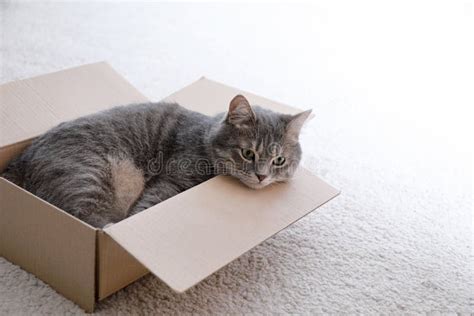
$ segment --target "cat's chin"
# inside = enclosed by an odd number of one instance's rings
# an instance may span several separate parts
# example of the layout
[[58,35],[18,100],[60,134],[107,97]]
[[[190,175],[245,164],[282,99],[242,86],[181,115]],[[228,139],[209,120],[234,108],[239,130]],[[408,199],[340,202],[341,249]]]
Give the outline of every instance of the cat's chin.
[[267,186],[268,186],[269,183],[251,183],[245,182],[241,180],[241,182],[247,186],[248,187],[252,189],[259,190],[257,189],[261,189]]

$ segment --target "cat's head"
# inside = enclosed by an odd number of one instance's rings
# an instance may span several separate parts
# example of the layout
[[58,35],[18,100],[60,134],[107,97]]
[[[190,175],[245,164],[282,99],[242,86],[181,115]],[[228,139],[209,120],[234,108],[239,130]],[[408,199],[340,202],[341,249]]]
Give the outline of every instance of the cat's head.
[[295,171],[301,159],[301,149],[298,139],[301,128],[311,112],[310,110],[294,115],[281,114],[256,106],[251,106],[245,97],[237,94],[230,103],[228,112],[218,126],[212,141],[212,149],[218,171],[232,175],[251,188],[258,189],[275,182],[282,182],[291,178]]

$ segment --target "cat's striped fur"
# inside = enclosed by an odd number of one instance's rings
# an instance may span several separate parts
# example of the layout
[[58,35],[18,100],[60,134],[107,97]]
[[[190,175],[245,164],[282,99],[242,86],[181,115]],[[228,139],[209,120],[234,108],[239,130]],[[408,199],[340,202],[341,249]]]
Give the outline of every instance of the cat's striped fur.
[[[283,181],[290,178],[300,159],[301,151],[298,141],[298,133],[309,112],[294,116],[279,114],[257,107],[251,107],[243,96],[238,96],[232,100],[228,112],[212,117],[188,110],[177,104],[167,103],[151,103],[123,106],[60,124],[35,140],[20,156],[11,161],[2,176],[43,199],[96,227],[119,221],[206,180],[217,174],[226,173],[235,176],[250,187],[259,188],[275,181]],[[255,152],[255,161],[250,161],[242,157],[241,148],[252,148]],[[271,164],[275,155],[284,155],[287,163],[277,168]],[[266,179],[262,181],[257,177],[257,173],[265,173]]]

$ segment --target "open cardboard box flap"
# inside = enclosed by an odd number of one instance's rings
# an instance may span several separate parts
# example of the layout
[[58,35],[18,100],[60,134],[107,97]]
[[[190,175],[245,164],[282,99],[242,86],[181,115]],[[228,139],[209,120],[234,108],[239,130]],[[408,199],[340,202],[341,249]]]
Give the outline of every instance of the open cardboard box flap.
[[[336,196],[339,191],[300,166],[294,179],[285,184],[273,185],[258,191],[250,189],[231,177],[218,176],[171,198],[151,208],[104,229],[104,233],[108,235],[154,274],[178,292],[182,292],[297,220]],[[107,64],[103,62],[83,66],[29,79],[8,83],[0,86],[0,170],[35,137],[61,122],[123,104],[147,102],[147,98],[134,88]],[[54,224],[40,219],[41,214],[35,206],[28,207],[17,198],[13,197],[0,207],[0,217],[4,223],[0,230],[4,243],[0,243],[0,253],[34,273],[89,310],[93,308],[94,291],[87,292],[87,299],[83,299],[86,291],[79,291],[64,282],[78,278],[75,254],[67,253],[67,247],[50,248],[50,244],[57,236],[48,233]],[[300,110],[206,79],[202,78],[165,99],[176,102],[189,109],[212,115],[226,110],[229,102],[237,94],[244,94],[252,104],[257,104],[283,113],[296,113]],[[23,190],[5,180],[2,195],[9,196],[10,191],[19,192]],[[53,277],[55,264],[64,271],[64,276],[56,281]],[[95,247],[91,246],[88,255],[91,259],[88,266],[89,270],[93,269]],[[58,259],[45,262],[42,254],[48,251]],[[26,227],[24,223],[24,217],[30,218],[37,224]],[[93,287],[94,275],[88,278],[87,288]],[[33,239],[37,245],[33,250],[29,245]],[[51,268],[44,266],[39,267],[38,263],[52,264]],[[93,237],[96,230],[85,224],[91,232]],[[23,252],[31,254],[28,258],[22,259]],[[37,231],[42,238],[35,238]]]
[[115,106],[130,103],[145,102],[149,100],[131,85],[105,62],[100,62],[39,76],[33,78],[16,81],[0,85],[0,148],[33,138],[62,122],[93,113]]
[[103,231],[108,234],[149,270],[176,291],[183,292],[249,250],[337,195],[338,191],[304,169],[300,168],[292,181],[285,184],[274,185],[257,191],[248,188],[231,177],[223,176],[216,177],[165,201],[145,211],[109,227]]

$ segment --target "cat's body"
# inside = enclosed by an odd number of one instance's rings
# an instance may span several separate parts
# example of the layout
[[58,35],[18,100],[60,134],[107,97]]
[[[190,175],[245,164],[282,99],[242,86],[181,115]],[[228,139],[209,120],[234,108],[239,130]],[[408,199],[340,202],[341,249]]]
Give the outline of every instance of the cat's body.
[[[118,221],[143,210],[206,180],[217,174],[227,173],[236,177],[249,186],[255,188],[262,187],[271,182],[286,180],[292,173],[291,166],[279,166],[274,175],[263,162],[282,153],[285,146],[295,162],[299,162],[301,152],[297,140],[286,127],[290,128],[293,121],[298,122],[293,133],[297,133],[307,115],[293,116],[279,114],[256,107],[252,110],[245,98],[238,96],[232,101],[229,112],[212,117],[188,110],[174,103],[151,103],[118,107],[61,124],[39,137],[18,157],[11,162],[2,176],[22,187],[41,198],[94,226],[99,227]],[[255,148],[254,159],[246,159],[242,153],[243,148]],[[279,152],[265,153],[271,142],[280,144]],[[245,151],[245,157],[250,158],[249,152]],[[271,175],[272,181],[263,179]],[[265,176],[256,172],[265,172]]]

